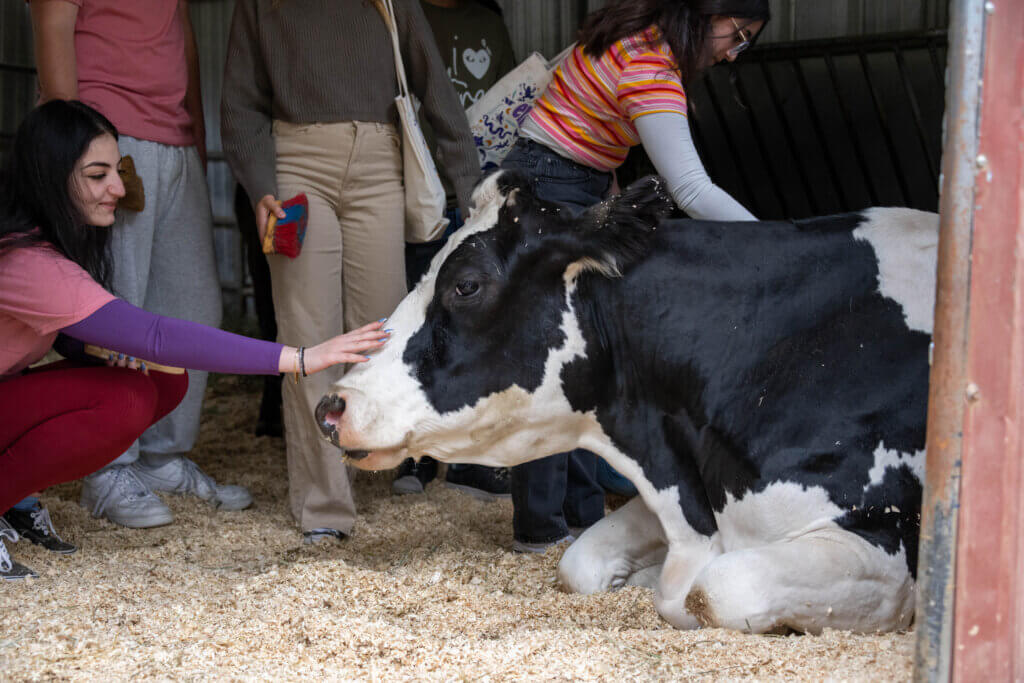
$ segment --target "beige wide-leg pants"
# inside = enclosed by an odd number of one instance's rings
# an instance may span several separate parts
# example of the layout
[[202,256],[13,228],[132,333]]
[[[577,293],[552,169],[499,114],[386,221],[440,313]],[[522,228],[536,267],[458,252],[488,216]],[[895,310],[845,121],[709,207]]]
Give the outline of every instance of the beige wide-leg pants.
[[[273,122],[277,162],[278,200],[284,201],[303,191],[308,197],[310,213],[304,245],[298,258],[268,255],[279,342],[289,345],[311,345],[389,315],[406,293],[404,269],[404,195],[400,138],[393,125],[361,122],[298,124]],[[283,384],[283,403],[291,511],[303,531],[326,527],[349,533],[355,521],[355,505],[340,451],[323,440],[314,419],[314,407],[344,371],[340,365],[294,383],[290,375]]]

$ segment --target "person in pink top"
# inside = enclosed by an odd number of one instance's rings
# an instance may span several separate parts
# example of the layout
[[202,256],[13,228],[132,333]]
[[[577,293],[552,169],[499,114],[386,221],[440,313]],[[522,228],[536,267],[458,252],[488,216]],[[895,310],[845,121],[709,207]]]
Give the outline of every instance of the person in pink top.
[[[146,429],[164,417],[181,401],[191,380],[184,367],[227,373],[268,374],[295,373],[295,381],[339,363],[365,362],[365,353],[384,344],[389,334],[381,320],[312,347],[293,347],[244,337],[189,321],[157,315],[115,297],[107,287],[116,271],[107,252],[119,201],[126,192],[117,170],[120,159],[116,128],[101,114],[81,102],[54,100],[34,109],[19,126],[0,184],[0,416],[0,579],[20,579],[35,573],[11,559],[3,540],[18,541],[17,516],[11,508],[27,495],[54,484],[88,475],[117,457]],[[68,360],[36,366],[59,338]],[[109,350],[106,364],[82,353],[86,344]],[[49,545],[29,530],[25,536],[58,552],[74,551],[73,545]],[[34,516],[49,519],[41,507]],[[50,525],[54,544],[61,541]]]
[[[112,232],[113,290],[130,303],[158,313],[217,326],[221,321],[222,303],[213,242],[213,225],[205,171],[205,135],[196,47],[186,0],[148,0],[142,3],[119,0],[30,0],[41,102],[57,99],[79,99],[104,114],[121,132],[121,152],[131,158],[142,187],[130,203],[123,202]],[[184,456],[195,444],[206,381],[206,373],[194,372],[186,396],[177,409],[146,432],[111,465],[83,480],[81,502],[96,515],[128,527],[152,527],[172,521],[170,509],[151,490],[196,494],[222,509],[243,509],[253,500],[246,488],[217,484]]]

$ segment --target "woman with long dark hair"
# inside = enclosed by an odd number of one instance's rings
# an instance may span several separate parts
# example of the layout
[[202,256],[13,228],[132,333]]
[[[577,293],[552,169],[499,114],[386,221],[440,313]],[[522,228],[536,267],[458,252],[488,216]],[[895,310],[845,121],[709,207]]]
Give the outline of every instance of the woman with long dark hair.
[[[29,539],[62,553],[75,547],[44,542],[53,530],[43,507],[19,515],[12,506],[42,488],[85,476],[113,460],[150,426],[177,406],[187,389],[188,376],[183,367],[226,373],[257,374],[296,373],[296,380],[339,363],[366,361],[362,353],[382,345],[388,335],[380,321],[312,347],[292,347],[251,339],[195,323],[151,314],[116,297],[105,288],[112,274],[108,243],[118,201],[126,192],[117,171],[120,160],[115,127],[97,111],[77,101],[52,100],[29,113],[18,129],[0,185],[0,416],[0,579],[20,579],[35,573],[11,559],[2,540],[18,541],[20,529]],[[37,366],[60,334],[66,335],[68,360]],[[82,353],[86,345],[109,350],[105,364]]]
[[[711,182],[694,147],[688,126],[686,87],[705,69],[721,61],[733,61],[754,42],[770,16],[768,0],[613,0],[587,18],[576,46],[556,70],[551,82],[520,128],[520,138],[501,166],[524,170],[535,177],[537,195],[579,211],[602,200],[612,185],[614,170],[624,162],[630,148],[641,143],[679,208],[694,218],[718,220],[756,220],[741,204]],[[604,495],[596,482],[597,456],[579,450],[520,465],[512,469],[515,549],[538,552],[553,543],[572,538],[572,534],[603,517]]]

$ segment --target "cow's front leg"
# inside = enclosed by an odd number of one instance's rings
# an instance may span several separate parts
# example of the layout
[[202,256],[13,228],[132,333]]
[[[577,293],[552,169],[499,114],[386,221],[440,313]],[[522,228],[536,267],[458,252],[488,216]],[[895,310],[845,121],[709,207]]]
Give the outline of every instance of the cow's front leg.
[[683,629],[697,629],[702,623],[688,609],[687,598],[694,580],[700,572],[717,554],[715,539],[704,539],[696,543],[670,545],[663,564],[654,596],[655,608],[662,617],[676,628]]
[[686,599],[686,607],[703,625],[729,628],[757,633],[789,628],[802,632],[818,633],[825,627],[864,632],[889,631],[908,627],[914,612],[914,582],[908,571],[903,552],[891,555],[849,531],[834,528],[816,531],[797,538],[725,553],[706,566],[695,579]]
[[627,584],[653,586],[658,574],[642,571],[662,564],[667,548],[660,522],[650,511],[640,497],[636,497],[585,531],[565,552],[559,564],[558,573],[562,585],[569,591],[588,594],[621,587]]

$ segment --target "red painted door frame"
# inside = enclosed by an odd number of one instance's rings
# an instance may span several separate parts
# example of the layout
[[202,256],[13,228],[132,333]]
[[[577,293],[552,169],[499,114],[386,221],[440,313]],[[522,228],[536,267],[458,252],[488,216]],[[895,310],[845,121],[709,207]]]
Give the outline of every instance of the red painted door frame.
[[957,540],[953,626],[952,677],[954,681],[1024,681],[1024,469],[1021,431],[1024,426],[1024,0],[996,0],[986,4],[983,73],[979,119],[968,306],[965,400]]

